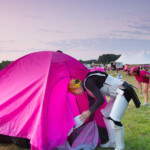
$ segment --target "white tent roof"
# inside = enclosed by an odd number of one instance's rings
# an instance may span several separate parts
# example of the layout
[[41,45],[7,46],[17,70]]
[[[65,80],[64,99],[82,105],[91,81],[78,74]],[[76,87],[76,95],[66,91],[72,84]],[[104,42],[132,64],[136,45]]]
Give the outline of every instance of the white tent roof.
[[150,53],[142,51],[142,52],[135,54],[136,53],[132,54],[127,53],[129,54],[125,54],[125,53],[120,56],[116,61],[117,62],[122,62],[124,64],[150,64]]

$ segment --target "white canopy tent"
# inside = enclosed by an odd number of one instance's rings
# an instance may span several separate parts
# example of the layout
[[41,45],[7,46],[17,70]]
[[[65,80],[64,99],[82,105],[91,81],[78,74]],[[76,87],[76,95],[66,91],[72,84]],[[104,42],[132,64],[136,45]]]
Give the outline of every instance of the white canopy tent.
[[121,62],[125,65],[126,64],[150,64],[150,53],[143,51],[139,53],[134,54],[136,53],[132,54],[131,53],[129,54],[130,53],[127,54],[123,53],[115,62]]

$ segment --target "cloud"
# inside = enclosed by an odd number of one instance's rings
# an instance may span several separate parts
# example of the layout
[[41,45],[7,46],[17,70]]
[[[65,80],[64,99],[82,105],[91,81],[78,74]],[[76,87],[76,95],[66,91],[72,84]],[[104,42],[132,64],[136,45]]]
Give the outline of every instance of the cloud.
[[52,30],[42,28],[37,30],[39,32],[48,33],[52,32]]
[[[48,44],[51,48],[51,46],[58,47],[60,49],[65,50],[69,50],[76,49],[77,51],[81,51],[79,50],[83,49],[83,51],[89,50],[94,51],[100,50],[105,51],[116,51],[120,52],[124,49],[135,50],[133,49],[138,49],[138,50],[142,49],[142,47],[147,49],[150,48],[150,40],[132,39],[124,39],[118,38],[118,39],[100,38],[91,38],[87,39],[81,39],[63,40],[55,42],[49,42],[45,43]],[[134,33],[132,34],[136,34],[138,33]]]
[[62,40],[55,42],[47,42],[46,44],[50,46],[54,46],[62,49],[68,49],[77,48],[81,46],[82,45],[83,47],[84,43],[86,46],[85,41],[87,43],[88,40],[74,39],[70,40]]
[[129,30],[126,30],[122,31],[116,31],[118,34],[119,32],[118,37],[120,37],[121,40],[121,36],[123,38],[124,37],[126,39],[142,39],[140,40],[146,39],[144,40],[148,39],[146,40],[150,39],[150,33],[149,32],[145,32],[137,30],[134,31],[133,29],[133,31]]
[[0,52],[4,52],[3,47],[0,47]]
[[123,37],[126,39],[137,39],[146,40],[150,40],[150,27],[149,25],[145,25],[141,24],[137,25],[133,24],[135,25],[129,25],[127,29],[125,30],[115,31],[116,33],[120,33],[120,38]]
[[42,20],[43,18],[43,17],[31,15],[25,15],[25,18],[31,19]]
[[0,43],[6,43],[6,41],[2,40],[0,40]]
[[144,31],[148,32],[149,34],[150,30],[150,25],[132,25],[134,26],[129,26],[132,28],[141,30],[141,32]]
[[9,52],[10,53],[23,52],[23,50],[13,49],[9,49],[8,47],[4,47],[0,49],[1,52],[5,53]]
[[0,40],[1,43],[12,43],[16,42],[16,40]]
[[56,42],[47,42],[41,41],[43,45],[47,45],[47,46],[39,48],[33,47],[26,49],[15,49],[4,48],[6,49],[0,48],[0,52],[4,53],[2,52],[8,53],[11,55],[12,53],[12,55],[16,53],[21,54],[34,52],[39,51],[46,51],[51,50],[55,51],[59,49],[63,51],[65,53],[77,59],[81,59],[85,60],[90,59],[97,59],[100,55],[110,53],[116,54],[120,54],[124,52],[138,52],[142,50],[150,50],[150,40],[130,39],[120,39],[100,38],[89,38],[87,39],[78,39],[64,40],[60,40]]
[[62,34],[70,34],[70,32],[60,31],[61,30],[58,30],[54,31],[54,32]]
[[38,29],[37,32],[49,33],[47,34],[51,33],[55,34],[53,33],[60,34],[72,34],[70,32],[66,32],[61,30],[54,30],[44,28]]
[[138,26],[134,24],[135,25],[131,24],[133,25],[128,25],[123,28],[113,29],[109,32],[107,33],[106,31],[103,35],[101,34],[97,35],[97,37],[102,37],[110,39],[137,39],[146,40],[150,40],[150,26],[146,25],[138,25]]

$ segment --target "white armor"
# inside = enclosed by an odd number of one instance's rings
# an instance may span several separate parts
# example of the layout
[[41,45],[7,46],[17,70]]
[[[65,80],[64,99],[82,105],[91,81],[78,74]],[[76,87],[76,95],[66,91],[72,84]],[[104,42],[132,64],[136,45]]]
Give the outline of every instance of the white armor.
[[[105,81],[102,88],[100,88],[101,93],[105,96],[110,96],[111,98],[111,99],[108,103],[105,108],[101,110],[102,113],[105,118],[111,117],[114,121],[116,121],[120,122],[125,111],[128,105],[128,103],[123,94],[125,93],[123,92],[125,91],[121,90],[125,88],[122,86],[123,82],[121,79],[115,78],[109,75],[108,76]],[[109,134],[108,135],[110,140],[112,139],[112,137],[111,133],[114,133],[110,130],[114,129],[113,130],[115,134],[116,146],[115,150],[123,150],[124,148],[124,128],[116,125],[113,123],[112,122],[111,128],[108,128],[109,125],[106,125]],[[86,87],[84,81],[84,87],[85,87],[87,91],[90,96],[94,97],[94,96]],[[94,73],[90,75],[89,76],[89,77],[95,75],[104,76],[106,75],[98,73]],[[111,145],[113,148],[112,144],[107,144],[111,142],[112,141],[109,141],[105,144],[107,145]],[[105,147],[106,148],[104,144],[103,147]]]
[[[103,117],[104,115],[107,119],[107,117],[111,117],[113,120],[118,121],[120,122],[125,110],[126,110],[126,108],[128,104],[128,103],[125,98],[123,94],[124,94],[124,91],[120,89],[122,89],[125,87],[121,86],[123,83],[123,81],[121,79],[115,78],[109,75],[108,76],[105,81],[105,82],[102,87],[103,88],[100,88],[101,93],[105,96],[110,96],[111,98],[111,99],[107,105],[102,111]],[[86,88],[85,83],[85,82],[88,78],[84,81],[84,86],[86,89],[86,90],[90,96],[94,97],[94,96],[91,91]],[[103,74],[98,73],[94,73],[88,76],[89,77],[95,75],[102,76],[106,76]],[[121,109],[118,109],[119,108]]]

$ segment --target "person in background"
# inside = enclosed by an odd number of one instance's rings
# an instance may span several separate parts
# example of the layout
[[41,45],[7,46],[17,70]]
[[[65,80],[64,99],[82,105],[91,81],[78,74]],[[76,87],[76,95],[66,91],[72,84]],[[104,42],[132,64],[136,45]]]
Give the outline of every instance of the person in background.
[[126,64],[123,70],[124,71],[126,72],[126,77],[128,74],[129,66],[130,65]]
[[59,50],[58,50],[55,52],[63,53],[63,51]]
[[118,75],[119,71],[119,67],[116,67],[116,72]]
[[122,117],[126,109],[131,98],[133,99],[136,106],[136,107],[140,107],[140,103],[138,98],[135,92],[131,86],[125,81],[120,80],[122,79],[115,78],[109,75],[105,72],[100,71],[97,71],[88,73],[83,82],[81,80],[77,79],[72,79],[69,83],[68,89],[72,94],[77,95],[81,95],[86,91],[88,95],[92,97],[97,99],[97,101],[86,111],[82,113],[80,118],[83,122],[95,112],[98,108],[102,106],[105,101],[103,96],[109,96],[111,99],[105,107],[105,108],[101,110],[106,127],[108,132],[109,140],[107,143],[99,145],[101,146],[99,147],[106,148],[115,148],[115,150],[124,150],[125,147],[124,142],[124,126],[121,122]]
[[149,106],[148,101],[148,93],[150,93],[150,73],[144,70],[140,70],[139,67],[135,67],[137,66],[133,67],[132,67],[130,71],[131,76],[134,76],[136,79],[138,83],[140,91],[140,95],[142,95],[142,83],[144,83],[144,99],[145,101],[143,105],[145,106]]

